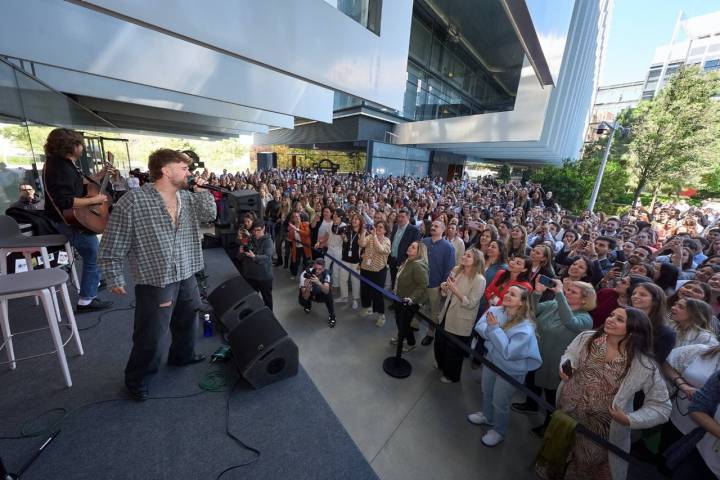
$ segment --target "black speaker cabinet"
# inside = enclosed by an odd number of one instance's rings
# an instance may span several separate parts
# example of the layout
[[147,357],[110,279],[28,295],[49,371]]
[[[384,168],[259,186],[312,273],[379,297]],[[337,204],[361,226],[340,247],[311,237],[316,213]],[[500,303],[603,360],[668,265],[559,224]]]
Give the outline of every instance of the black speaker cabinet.
[[262,204],[259,193],[254,190],[237,190],[230,193],[228,197],[228,205],[231,221],[232,219],[238,225],[242,222],[242,214],[248,212],[254,212],[261,221],[263,218],[263,213]]
[[258,389],[275,382],[296,375],[298,370],[298,347],[289,337],[286,332],[275,318],[270,308],[264,307],[243,317],[241,312],[236,325],[231,329],[228,337],[233,356],[233,360],[242,377],[254,388]]
[[256,157],[257,159],[257,169],[260,171],[266,171],[272,169],[277,168],[277,152],[258,152]]
[[[254,311],[263,307],[264,303],[259,295],[242,276],[239,275],[226,281],[214,289],[208,297],[208,301],[213,308],[215,315],[227,326],[237,324],[231,318],[239,316],[239,312],[247,310]],[[249,312],[245,312],[242,316],[246,316]],[[259,304],[255,301],[259,299]]]
[[222,324],[227,331],[234,362],[241,375],[256,389],[297,374],[298,366],[298,348],[275,318],[273,313],[264,304],[262,299],[242,277],[238,276],[228,280],[213,290],[209,296],[208,301]]

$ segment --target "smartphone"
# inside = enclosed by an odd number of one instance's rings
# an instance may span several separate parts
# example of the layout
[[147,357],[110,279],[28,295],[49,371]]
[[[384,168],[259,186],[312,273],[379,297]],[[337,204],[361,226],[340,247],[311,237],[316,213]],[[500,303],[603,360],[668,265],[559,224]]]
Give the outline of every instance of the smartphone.
[[567,360],[567,361],[563,363],[561,368],[562,368],[563,373],[569,377],[572,377],[573,373],[573,369],[570,360]]
[[539,282],[546,287],[550,288],[554,288],[555,287],[555,283],[553,279],[549,277],[544,275],[540,275],[539,278]]
[[581,235],[581,240],[585,241],[589,241],[590,239],[590,234],[586,233],[585,233]]
[[620,271],[624,271],[625,267],[625,262],[619,261],[614,262],[614,263],[612,268]]

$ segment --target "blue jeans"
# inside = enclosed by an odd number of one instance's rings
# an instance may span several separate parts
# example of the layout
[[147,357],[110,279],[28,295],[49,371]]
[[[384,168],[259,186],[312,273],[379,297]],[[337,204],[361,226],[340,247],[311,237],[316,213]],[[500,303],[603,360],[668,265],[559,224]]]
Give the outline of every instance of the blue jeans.
[[[484,368],[482,372],[483,413],[490,423],[494,425],[493,429],[504,437],[506,434],[509,410],[512,396],[515,392],[515,388],[488,368]],[[523,383],[526,375],[510,375],[519,382]]]
[[59,232],[66,236],[71,245],[76,249],[82,258],[83,268],[80,283],[79,299],[84,300],[91,300],[96,297],[98,286],[100,279],[100,272],[97,266],[97,255],[99,246],[99,242],[96,234],[82,231],[74,227],[69,226],[63,223],[53,223]]

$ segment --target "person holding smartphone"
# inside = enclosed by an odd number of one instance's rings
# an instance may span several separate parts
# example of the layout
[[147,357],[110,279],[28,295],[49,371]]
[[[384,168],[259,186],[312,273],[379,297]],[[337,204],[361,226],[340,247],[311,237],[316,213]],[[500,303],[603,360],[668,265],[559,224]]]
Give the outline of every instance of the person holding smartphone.
[[[592,328],[592,318],[588,312],[596,307],[596,294],[591,284],[583,282],[564,282],[544,276],[540,276],[536,279],[531,301],[535,312],[538,331],[540,353],[544,361],[542,366],[535,372],[530,372],[526,384],[538,394],[544,393],[546,400],[554,406],[556,390],[560,382],[556,367],[570,342],[581,332]],[[529,398],[524,404],[513,404],[513,410],[521,412],[537,411],[537,404]],[[550,420],[550,415],[546,415],[544,423],[531,430],[541,438]],[[554,299],[539,303],[546,289],[554,293]]]
[[[530,290],[516,285],[511,287],[503,299],[501,305],[491,307],[476,324],[475,329],[485,341],[487,351],[485,358],[503,370],[520,383],[524,382],[527,373],[540,367],[542,361],[537,340],[533,309],[530,298]],[[511,398],[515,391],[514,387],[487,367],[482,373],[483,411],[468,415],[468,421],[476,425],[486,425],[492,428],[481,438],[484,446],[493,447],[502,442],[507,434],[507,424]]]
[[[647,429],[668,421],[672,408],[667,389],[658,364],[653,361],[652,342],[652,328],[649,317],[641,310],[632,307],[616,308],[599,329],[580,333],[570,344],[556,366],[561,381],[557,393],[557,407],[592,431],[626,451],[630,450],[631,430]],[[570,449],[571,454],[565,478],[589,478],[618,479],[627,477],[628,463],[618,457],[609,455],[607,450],[583,435],[576,435]],[[645,393],[641,407],[634,410],[633,401],[637,392]],[[570,370],[567,366],[563,372],[561,366],[569,361]]]

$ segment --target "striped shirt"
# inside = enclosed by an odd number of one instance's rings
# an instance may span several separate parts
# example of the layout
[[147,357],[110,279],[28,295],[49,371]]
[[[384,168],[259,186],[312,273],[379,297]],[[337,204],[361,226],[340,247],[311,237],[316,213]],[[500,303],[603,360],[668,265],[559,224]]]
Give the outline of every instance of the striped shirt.
[[387,261],[391,248],[391,243],[388,237],[383,237],[379,244],[376,240],[378,238],[374,235],[368,235],[366,238],[366,243],[362,257],[361,269],[373,272],[378,272],[387,266]]
[[106,229],[102,237],[98,254],[98,265],[102,271],[109,289],[125,285],[123,267],[125,260],[129,261],[131,271],[135,283],[160,287],[186,279],[203,268],[199,223],[213,221],[216,216],[216,207],[213,196],[208,192],[192,193],[184,189],[177,192],[178,205],[177,225],[173,224],[162,197],[152,184],[146,184],[139,189],[129,191],[115,204]]

